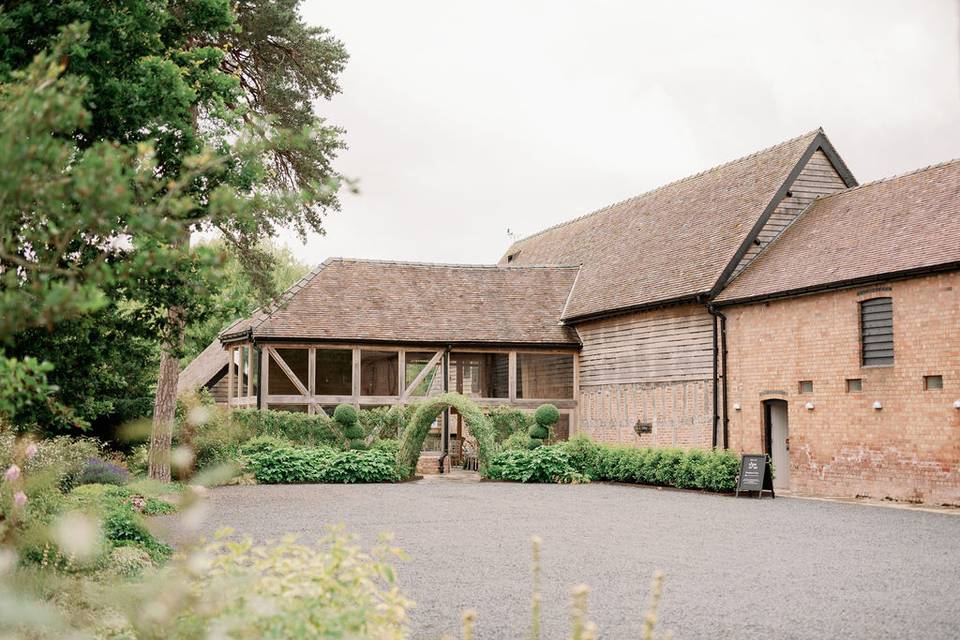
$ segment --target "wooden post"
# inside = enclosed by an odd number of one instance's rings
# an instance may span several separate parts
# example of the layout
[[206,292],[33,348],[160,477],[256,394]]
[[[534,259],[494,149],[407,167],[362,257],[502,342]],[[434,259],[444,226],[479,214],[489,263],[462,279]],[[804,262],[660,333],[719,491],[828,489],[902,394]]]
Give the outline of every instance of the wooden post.
[[237,350],[237,356],[238,360],[237,365],[238,371],[236,393],[238,404],[243,394],[243,380],[244,358],[244,347],[241,345]]
[[510,351],[508,358],[508,395],[511,403],[515,402],[517,398],[517,351]]
[[228,407],[232,404],[231,400],[235,389],[234,384],[234,349],[232,346],[228,351],[228,371],[227,394],[227,403]]
[[308,383],[307,387],[308,391],[308,413],[313,415],[316,411],[315,408],[314,399],[316,388],[316,348],[311,346],[308,350]]
[[400,349],[398,353],[398,388],[397,395],[402,398],[402,396],[406,388],[405,381],[405,350]]
[[355,407],[359,408],[359,400],[361,393],[361,382],[360,378],[361,370],[361,350],[358,346],[352,349],[352,366],[353,370],[352,381],[352,393],[353,403]]
[[580,365],[579,360],[580,356],[579,352],[573,355],[573,398],[575,402],[574,410],[570,414],[570,420],[569,437],[578,433],[579,423],[580,391]]
[[261,394],[262,400],[260,405],[262,410],[267,410],[269,407],[268,399],[269,391],[269,379],[270,349],[268,346],[264,345],[261,349]]
[[254,395],[254,350],[251,344],[247,349],[247,389],[246,396],[251,399]]

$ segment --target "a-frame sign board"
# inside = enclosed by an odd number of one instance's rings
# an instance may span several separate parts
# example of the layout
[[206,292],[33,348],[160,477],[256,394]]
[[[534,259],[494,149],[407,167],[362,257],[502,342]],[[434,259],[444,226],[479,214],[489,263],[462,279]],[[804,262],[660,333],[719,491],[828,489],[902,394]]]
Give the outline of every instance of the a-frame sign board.
[[764,491],[769,491],[773,499],[775,496],[772,482],[773,476],[769,455],[761,454],[743,454],[737,483],[736,496],[742,491],[747,492],[757,492],[757,497],[761,498]]

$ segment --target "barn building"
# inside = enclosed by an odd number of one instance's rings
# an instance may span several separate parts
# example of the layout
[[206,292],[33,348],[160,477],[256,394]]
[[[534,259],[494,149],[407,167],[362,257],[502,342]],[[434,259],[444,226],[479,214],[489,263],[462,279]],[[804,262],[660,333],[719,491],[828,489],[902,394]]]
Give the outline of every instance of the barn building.
[[[599,441],[640,446],[721,447],[772,455],[780,489],[814,494],[859,495],[960,504],[960,161],[860,186],[822,130],[818,130],[561,224],[515,242],[495,265],[453,265],[331,259],[293,286],[276,305],[230,326],[183,374],[183,388],[208,387],[229,406],[323,412],[343,401],[363,407],[405,403],[448,389],[470,395],[485,407],[506,404],[528,408],[549,400],[562,410],[561,434],[584,433]],[[467,437],[459,423],[448,427],[453,438]]]

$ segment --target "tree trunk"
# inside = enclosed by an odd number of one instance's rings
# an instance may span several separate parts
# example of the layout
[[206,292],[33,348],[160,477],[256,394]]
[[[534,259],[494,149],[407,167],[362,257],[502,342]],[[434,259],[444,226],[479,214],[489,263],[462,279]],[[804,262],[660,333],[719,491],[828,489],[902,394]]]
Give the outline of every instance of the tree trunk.
[[184,323],[183,310],[178,307],[171,307],[168,311],[170,337],[164,342],[156,391],[149,456],[148,474],[150,478],[164,482],[171,482],[171,469],[170,464],[173,429],[175,420],[177,389],[180,365],[176,347],[183,344]]

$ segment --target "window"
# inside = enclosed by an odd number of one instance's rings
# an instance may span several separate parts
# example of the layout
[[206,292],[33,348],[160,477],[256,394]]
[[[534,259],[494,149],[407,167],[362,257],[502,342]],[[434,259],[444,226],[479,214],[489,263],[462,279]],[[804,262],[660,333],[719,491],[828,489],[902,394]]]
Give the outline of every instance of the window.
[[328,349],[318,348],[315,352],[315,395],[352,395],[352,351],[348,349]]
[[[309,354],[308,349],[276,348],[276,356],[280,358],[298,381],[306,388],[308,384],[308,366]],[[271,357],[269,363],[269,371],[268,394],[273,395],[302,395],[300,390],[282,367],[275,357]]]
[[573,380],[573,354],[549,354],[517,353],[517,397],[527,399],[569,399],[574,397]]
[[862,391],[862,379],[846,379],[846,391],[849,393]]
[[804,394],[808,394],[813,393],[813,382],[808,380],[799,382],[799,393]]
[[862,365],[866,366],[885,365],[892,365],[894,361],[892,298],[886,297],[864,300],[860,304]]
[[455,352],[450,355],[449,374],[449,389],[465,395],[482,398],[507,398],[509,394],[508,386],[509,382],[509,356],[505,353],[465,353]]
[[[411,385],[435,356],[437,352],[414,352],[408,351],[405,355],[405,382],[407,386]],[[410,393],[413,396],[420,397],[442,393],[442,375],[437,376],[442,364],[442,360],[436,363],[421,379],[416,386]]]
[[943,380],[941,375],[928,375],[924,377],[924,390],[939,390],[943,389]]
[[387,351],[361,350],[361,370],[360,374],[361,396],[399,396],[399,353],[395,351]]

